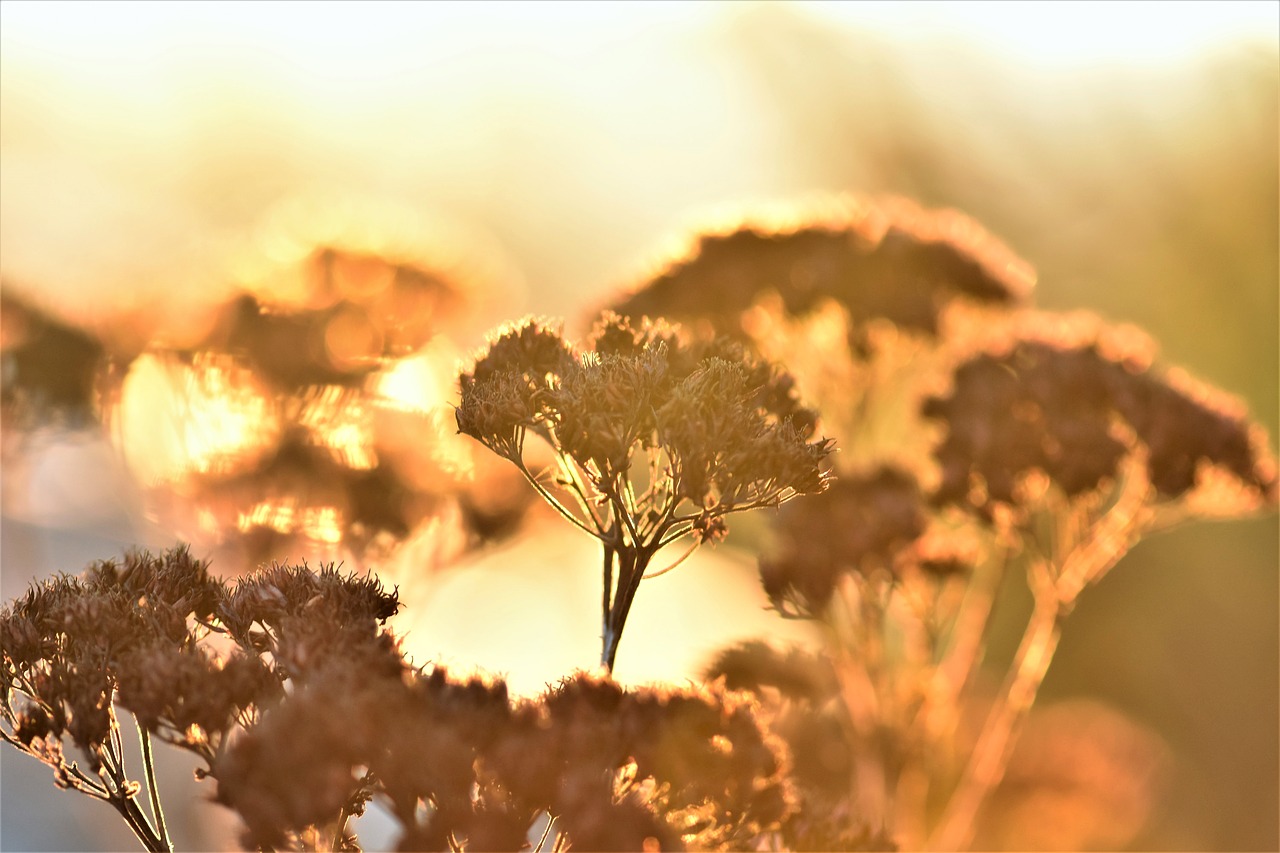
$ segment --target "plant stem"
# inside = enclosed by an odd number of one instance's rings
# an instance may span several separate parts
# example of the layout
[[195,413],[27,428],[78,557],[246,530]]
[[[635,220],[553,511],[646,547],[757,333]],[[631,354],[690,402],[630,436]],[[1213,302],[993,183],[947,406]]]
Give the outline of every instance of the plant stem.
[[343,806],[339,813],[330,847],[335,851],[343,849],[343,843],[345,840],[346,828],[349,816],[345,805]]
[[551,830],[555,822],[556,817],[548,812],[547,815],[548,818],[547,823],[539,840],[533,847],[533,853],[542,853],[543,848],[547,841]]
[[661,569],[642,575],[641,580],[659,577],[675,569],[694,553],[700,543],[695,539],[685,551],[672,563]]
[[108,800],[121,815],[130,829],[140,841],[145,849],[154,853],[161,853],[164,849],[155,835],[151,832],[150,828],[139,822],[138,818],[129,807],[131,802],[122,796],[118,796]]
[[602,606],[602,656],[601,663],[612,670],[612,663],[608,653],[611,643],[616,646],[616,640],[612,639],[611,622],[611,605],[613,596],[613,564],[616,550],[606,544],[603,548],[603,583]]
[[960,695],[968,683],[984,652],[995,599],[1003,576],[1003,559],[997,559],[979,569],[956,617],[948,647],[935,668],[924,722],[926,734],[931,743],[951,735],[949,730],[954,723]]
[[150,736],[146,728],[134,718],[139,732],[144,768],[152,812],[155,820],[158,839],[164,846],[164,850],[172,852],[173,846],[168,834],[155,774],[153,755]]
[[619,564],[617,592],[614,597],[608,617],[602,656],[602,662],[611,674],[618,646],[624,625],[636,592],[649,562],[655,552],[650,548],[635,548],[625,547],[618,550]]
[[959,784],[949,801],[943,816],[928,845],[928,849],[936,851],[958,851],[966,848],[972,839],[975,818],[981,805],[989,793],[1002,779],[1018,733],[1036,697],[1058,644],[1065,611],[1055,589],[1051,586],[1046,590],[1038,591],[1031,619],[1019,647],[999,703],[990,712]]

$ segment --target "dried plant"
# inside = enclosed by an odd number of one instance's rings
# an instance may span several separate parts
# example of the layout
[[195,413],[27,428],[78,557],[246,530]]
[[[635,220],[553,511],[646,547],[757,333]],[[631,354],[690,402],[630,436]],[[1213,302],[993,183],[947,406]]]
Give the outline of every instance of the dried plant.
[[[1197,517],[1241,517],[1276,506],[1276,466],[1265,437],[1235,402],[1173,370],[1153,368],[1154,348],[1141,334],[1082,315],[1051,315],[1026,309],[1032,278],[1029,268],[968,220],[950,212],[927,212],[898,200],[849,200],[815,224],[745,225],[739,231],[703,236],[692,253],[637,286],[617,310],[667,313],[709,333],[727,333],[788,364],[842,446],[838,480],[828,492],[777,514],[773,545],[759,560],[763,588],[781,614],[818,621],[825,639],[825,690],[798,697],[775,682],[782,668],[803,668],[795,654],[754,646],[728,651],[707,673],[761,693],[796,739],[841,725],[840,773],[799,786],[805,824],[794,827],[789,842],[799,847],[842,849],[868,844],[954,850],[969,844],[983,805],[1001,782],[1071,609],[1082,590],[1102,577],[1142,536]],[[1035,605],[1005,684],[994,700],[982,696],[979,674],[997,592],[1015,566],[1025,569]],[[957,743],[956,725],[976,705],[990,708],[974,744]],[[812,815],[838,815],[824,824]]]
[[[714,688],[625,690],[610,680],[584,675],[570,676],[540,699],[512,702],[502,681],[452,678],[442,666],[420,671],[407,663],[383,624],[398,608],[397,597],[375,581],[324,569],[276,565],[229,585],[210,577],[206,567],[182,548],[158,557],[140,553],[41,584],[0,614],[3,643],[3,740],[54,767],[56,783],[104,800],[117,809],[148,850],[171,850],[151,753],[151,737],[194,753],[203,763],[196,775],[217,781],[216,801],[236,811],[245,823],[245,843],[257,849],[359,849],[347,823],[377,797],[401,824],[401,849],[521,849],[540,819],[582,849],[639,849],[655,838],[661,846],[740,846],[775,830],[792,809],[785,751],[759,724],[750,702]],[[136,802],[142,788],[127,771],[115,708],[130,711],[139,728],[150,815]],[[66,738],[86,756],[87,771],[65,753]],[[230,642],[229,652],[217,655],[209,647],[214,636]]]
[[[516,466],[538,493],[572,524],[600,541],[603,551],[602,664],[612,670],[626,618],[641,581],[672,569],[700,544],[724,537],[728,514],[777,506],[794,497],[821,492],[829,481],[822,462],[832,450],[830,440],[812,440],[816,418],[796,401],[790,377],[753,359],[742,346],[724,339],[701,344],[684,343],[673,330],[660,324],[635,327],[615,314],[606,314],[597,325],[590,348],[577,355],[559,333],[532,319],[501,333],[462,379],[457,428]],[[532,434],[543,440],[556,457],[550,484],[526,463],[526,437]],[[685,537],[692,541],[685,553],[666,567],[649,571],[650,564],[660,550]]]
[[[1126,846],[1150,814],[1168,757],[1159,739],[1114,712],[1087,702],[1037,707],[1036,698],[1075,603],[1143,537],[1183,522],[1272,511],[1280,498],[1270,441],[1237,402],[1161,363],[1144,335],[1093,317],[1033,311],[1030,268],[969,219],[896,200],[844,200],[821,216],[700,236],[692,251],[614,301],[579,347],[548,323],[530,319],[503,328],[460,376],[456,428],[511,468],[563,519],[601,544],[601,674],[570,673],[540,696],[513,699],[503,680],[411,663],[389,625],[401,602],[373,576],[287,563],[222,580],[186,550],[131,555],[40,583],[0,612],[0,738],[53,768],[56,783],[112,804],[147,849],[171,850],[151,749],[156,740],[193,753],[216,801],[240,816],[244,845],[258,849],[359,850],[351,820],[376,802],[395,820],[398,850],[763,849],[860,850]],[[190,357],[191,376],[272,410],[267,447],[234,470],[210,466],[195,493],[283,508],[289,495],[319,493],[351,523],[331,526],[341,541],[361,539],[361,525],[401,539],[440,508],[376,457],[360,408],[373,358],[422,344],[449,289],[398,263],[329,248],[308,263],[323,285],[314,301],[274,313],[245,295],[207,352]],[[679,566],[699,545],[726,537],[729,515],[765,508],[757,570],[772,608],[817,629],[813,647],[782,648],[762,639],[721,649],[697,686],[625,688],[611,679],[621,637],[640,582]],[[84,406],[97,350],[77,340],[75,381],[64,389],[39,370],[39,338],[5,335],[22,375],[3,400]],[[997,597],[1024,578],[1031,602],[1020,644],[999,684],[983,676]],[[126,765],[121,712],[133,716],[140,732],[142,784]],[[311,361],[296,340],[339,324],[326,362]],[[359,442],[323,438],[342,416]],[[380,329],[378,349],[356,328],[356,313]],[[504,526],[498,511],[476,530]],[[440,491],[460,503],[460,482]]]

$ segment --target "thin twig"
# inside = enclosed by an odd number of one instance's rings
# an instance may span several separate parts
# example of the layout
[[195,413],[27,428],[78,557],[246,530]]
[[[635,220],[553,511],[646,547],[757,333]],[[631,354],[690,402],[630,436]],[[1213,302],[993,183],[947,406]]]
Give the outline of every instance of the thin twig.
[[168,834],[156,779],[150,734],[147,730],[135,716],[140,738],[141,749],[148,792],[158,838],[166,850],[172,851],[173,847]]
[[662,576],[676,568],[692,555],[700,544],[696,539],[674,562],[662,569],[652,572],[644,574],[641,579],[650,579]]
[[348,819],[348,813],[345,804],[340,810],[331,844],[331,848],[336,851],[344,849],[345,831]]
[[552,827],[556,821],[556,817],[548,812],[548,818],[547,823],[539,840],[533,847],[533,853],[541,853],[542,849],[548,838]]
[[565,518],[581,530],[594,537],[599,535],[573,514],[535,478],[521,460],[516,466],[544,500]]

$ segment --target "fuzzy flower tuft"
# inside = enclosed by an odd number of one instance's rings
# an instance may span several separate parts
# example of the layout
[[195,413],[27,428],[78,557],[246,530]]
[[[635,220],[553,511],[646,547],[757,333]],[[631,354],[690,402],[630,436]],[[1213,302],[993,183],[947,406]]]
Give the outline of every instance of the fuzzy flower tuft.
[[947,435],[935,453],[943,474],[937,494],[939,501],[971,505],[985,513],[994,503],[1017,504],[1019,482],[1029,471],[1042,470],[1069,498],[1082,494],[1117,476],[1120,462],[1140,444],[1147,454],[1147,475],[1161,500],[1178,500],[1194,490],[1205,470],[1212,467],[1227,472],[1259,507],[1277,502],[1277,471],[1261,430],[1250,422],[1239,405],[1173,371],[1162,372],[1142,362],[1110,351],[1101,336],[1066,335],[1059,328],[1040,335],[1031,323],[1005,347],[973,356],[956,369],[951,394],[926,401],[923,414],[946,424]]
[[956,297],[1006,306],[1025,301],[1035,280],[1032,269],[967,216],[948,210],[925,210],[904,199],[886,198],[871,200],[845,199],[839,211],[825,217],[807,214],[781,225],[747,221],[734,230],[703,234],[690,254],[668,266],[614,305],[614,310],[627,317],[663,315],[683,321],[709,321],[713,329],[728,334],[741,335],[744,312],[765,294],[776,294],[787,314],[799,317],[814,311],[823,300],[833,300],[849,310],[856,345],[860,329],[873,319],[885,319],[902,328],[936,336],[942,307]]
[[[817,415],[801,406],[791,377],[754,359],[741,344],[725,340],[690,343],[661,321],[635,323],[609,312],[598,322],[585,351],[574,354],[564,340],[534,320],[503,333],[460,379],[461,399],[457,411],[458,428],[515,465],[539,494],[568,520],[600,541],[604,552],[603,641],[602,663],[611,668],[630,605],[650,562],[662,547],[687,535],[696,544],[723,539],[727,532],[726,516],[735,512],[779,505],[795,497],[823,492],[830,478],[825,462],[834,442],[813,439]],[[559,459],[558,495],[525,466],[525,441],[530,433],[542,438]]]

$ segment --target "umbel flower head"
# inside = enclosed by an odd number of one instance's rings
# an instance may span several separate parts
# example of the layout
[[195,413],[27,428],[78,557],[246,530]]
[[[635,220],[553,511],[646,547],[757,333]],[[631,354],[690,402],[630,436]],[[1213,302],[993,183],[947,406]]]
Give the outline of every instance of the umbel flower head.
[[952,575],[966,568],[963,543],[928,536],[927,496],[908,472],[888,466],[837,480],[828,491],[801,506],[791,505],[782,509],[775,525],[778,547],[759,561],[760,578],[773,606],[783,615],[809,618],[821,616],[835,592],[841,576],[856,573],[867,576],[880,572],[892,578],[908,568],[920,569],[935,577]]
[[456,412],[459,429],[519,465],[529,430],[545,439],[564,460],[573,463],[600,494],[609,498],[647,451],[664,455],[663,475],[651,484],[656,498],[648,508],[672,514],[684,500],[705,513],[724,513],[750,505],[776,504],[796,495],[820,492],[827,484],[821,462],[830,451],[830,441],[810,441],[816,419],[789,395],[790,379],[754,361],[743,348],[724,341],[707,344],[683,344],[672,329],[657,324],[637,329],[615,315],[607,315],[596,330],[596,347],[576,355],[559,334],[532,320],[503,333],[461,380],[461,401]]
[[975,222],[954,210],[926,210],[902,198],[861,199],[841,198],[830,211],[806,211],[800,223],[744,222],[734,230],[703,233],[691,251],[642,283],[613,306],[622,316],[662,315],[685,322],[706,321],[720,333],[741,335],[743,315],[760,297],[775,293],[787,315],[807,315],[825,300],[832,300],[849,311],[851,341],[861,344],[861,332],[872,319],[886,319],[900,328],[932,335],[938,334],[941,308],[957,296],[977,302],[1010,305],[1024,301],[1035,281],[1031,268]]
[[578,673],[539,699],[513,702],[503,681],[455,677],[442,668],[375,674],[346,662],[332,667],[265,714],[261,722],[231,747],[217,769],[219,801],[236,810],[245,821],[247,845],[279,846],[342,810],[358,815],[371,794],[378,794],[402,829],[398,849],[518,850],[527,843],[530,827],[543,811],[556,816],[555,828],[580,849],[644,849],[652,838],[664,849],[742,847],[761,834],[774,830],[792,809],[783,745],[764,731],[749,700],[714,690],[624,689],[613,682]]
[[[753,359],[742,345],[724,340],[688,344],[666,324],[646,322],[637,327],[615,314],[604,315],[585,350],[577,353],[556,331],[533,319],[502,332],[460,381],[461,399],[456,411],[458,428],[518,467],[534,488],[568,520],[601,541],[605,556],[605,663],[609,665],[635,589],[651,559],[662,547],[687,534],[697,543],[724,536],[726,515],[824,491],[829,478],[823,462],[832,450],[830,440],[813,438],[817,417],[798,403],[790,377]],[[525,466],[525,441],[532,432],[556,454],[558,496]]]
[[1117,476],[1121,460],[1140,447],[1146,455],[1146,475],[1161,502],[1184,498],[1211,478],[1232,481],[1243,509],[1274,504],[1277,499],[1277,470],[1262,430],[1250,422],[1240,404],[1176,371],[1153,369],[1149,344],[1087,317],[1053,320],[1035,315],[1025,318],[1011,338],[971,357],[956,369],[950,394],[925,401],[924,414],[945,424],[946,437],[934,452],[943,472],[937,500],[988,510],[995,503],[1016,504],[1018,480],[1033,470],[1043,471],[1068,498],[1080,495]]
[[[59,576],[34,587],[0,612],[0,697],[6,719],[15,699],[40,719],[43,732],[56,740],[66,733],[96,767],[108,747],[107,740],[116,724],[111,704],[121,666],[147,658],[153,650],[161,646],[177,652],[194,642],[187,619],[207,619],[215,608],[221,585],[207,573],[207,565],[193,558],[186,549],[175,549],[159,557],[136,551],[123,560],[94,563],[82,577]],[[150,718],[159,711],[145,702],[144,715]],[[27,730],[35,718],[27,716]]]

